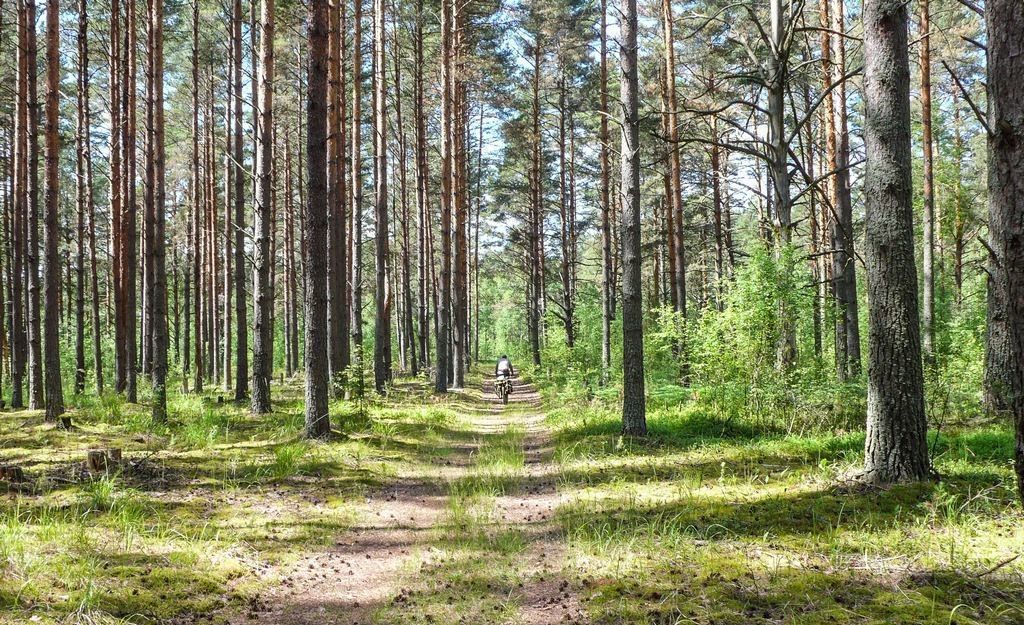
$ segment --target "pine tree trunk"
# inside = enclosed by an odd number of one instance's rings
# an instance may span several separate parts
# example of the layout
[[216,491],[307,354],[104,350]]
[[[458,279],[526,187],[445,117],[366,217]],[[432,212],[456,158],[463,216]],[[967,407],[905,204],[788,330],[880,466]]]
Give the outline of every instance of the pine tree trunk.
[[[45,342],[46,358],[45,379],[46,421],[57,421],[64,412],[61,371],[59,317],[61,273],[58,245],[60,235],[59,216],[59,173],[60,41],[59,0],[47,0],[46,47],[47,61],[46,65],[45,144],[45,201],[46,205],[45,230],[45,285],[47,313],[45,317]],[[70,425],[70,419],[64,419],[60,422],[64,428]]]
[[330,433],[330,421],[328,411],[328,392],[327,281],[327,97],[329,8],[327,0],[311,0],[308,37],[309,43],[309,62],[307,78],[307,152],[309,184],[308,200],[304,205],[303,240],[303,267],[306,285],[304,296],[305,331],[305,437],[310,438],[326,438]]
[[416,23],[414,39],[414,108],[416,143],[416,198],[418,230],[418,316],[421,364],[425,368],[430,365],[430,311],[428,290],[429,276],[428,264],[430,241],[426,235],[429,229],[428,188],[429,178],[426,133],[426,124],[424,104],[423,0],[416,0]]
[[600,65],[600,199],[601,263],[602,336],[601,379],[605,385],[609,382],[611,363],[611,328],[615,285],[613,276],[611,183],[609,115],[608,97],[607,0],[601,0]]
[[833,93],[835,128],[837,135],[835,174],[835,218],[832,223],[833,270],[834,288],[837,307],[837,353],[840,357],[837,363],[837,371],[840,379],[858,376],[861,371],[861,354],[853,223],[853,217],[849,165],[850,150],[845,79],[846,70],[845,33],[845,4],[840,0],[832,0],[832,30],[837,34],[832,40],[832,83],[840,82]]
[[922,332],[923,350],[926,361],[931,362],[934,356],[935,330],[935,260],[935,205],[934,192],[932,110],[929,0],[920,0],[920,68],[922,124],[923,170],[923,239],[922,272],[923,287]]
[[12,309],[11,320],[11,358],[12,408],[24,408],[23,389],[26,363],[25,302],[27,295],[25,288],[25,224],[27,217],[27,145],[28,121],[27,10],[24,0],[17,0],[17,96],[15,120],[15,153],[13,203],[11,225],[11,301]]
[[166,218],[164,104],[163,88],[164,74],[164,7],[163,0],[149,0],[151,39],[151,44],[149,52],[153,90],[150,99],[154,128],[152,133],[153,145],[149,147],[152,174],[150,185],[154,187],[153,197],[154,205],[149,212],[153,217],[153,246],[148,250],[152,258],[153,271],[152,306],[152,371],[153,401],[152,416],[154,422],[161,423],[167,421],[168,325],[168,308],[165,222]]
[[[676,67],[674,45],[674,21],[671,0],[663,0],[662,7],[663,30],[665,54],[664,62],[667,103],[667,133],[669,156],[669,171],[671,186],[670,202],[666,207],[666,211],[671,211],[672,228],[668,234],[673,240],[671,256],[668,260],[672,268],[670,274],[673,278],[671,286],[673,293],[672,300],[676,305],[675,311],[685,319],[686,313],[686,285],[685,248],[683,236],[684,222],[682,199],[682,177],[679,144],[678,102],[676,92]],[[685,378],[685,346],[681,344],[680,350]]]
[[451,202],[451,150],[451,117],[453,113],[451,99],[451,57],[453,53],[452,36],[452,10],[450,0],[441,0],[441,134],[440,219],[441,267],[439,300],[436,304],[438,320],[436,327],[436,392],[443,393],[448,391],[451,354],[449,350],[451,302],[451,224],[453,209]]
[[111,151],[110,156],[111,179],[110,183],[111,239],[112,272],[110,290],[113,294],[114,340],[114,389],[116,393],[124,393],[127,383],[127,370],[126,321],[124,317],[124,305],[122,243],[124,229],[123,222],[124,199],[122,194],[125,163],[122,159],[122,95],[121,80],[123,71],[120,1],[115,0],[111,3],[109,41],[109,103],[111,121],[110,134]]
[[[248,394],[249,375],[248,358],[248,331],[246,283],[245,234],[245,179],[242,120],[243,99],[242,86],[242,42],[241,27],[242,17],[240,0],[234,0],[237,11],[235,47],[234,102],[234,138],[233,143],[234,159],[234,222],[233,226],[234,250],[235,326],[236,324],[234,395],[235,401],[244,401]],[[263,126],[257,126],[257,135],[263,130]],[[265,174],[269,183],[269,164]],[[270,208],[268,199],[266,210],[268,215]],[[272,139],[266,144],[272,147]],[[257,74],[252,74],[254,82]]]
[[890,483],[928,478],[930,470],[927,445],[912,208],[907,7],[898,0],[867,0],[864,5],[865,65],[865,146],[867,158],[865,177],[865,257],[868,274],[869,332],[868,409],[864,478],[870,483]]
[[196,393],[203,392],[204,365],[203,326],[204,293],[202,276],[203,258],[203,211],[202,192],[203,187],[200,166],[201,155],[199,148],[200,135],[199,116],[199,21],[200,17],[199,0],[193,0],[192,25],[192,81],[191,90],[192,112],[192,137],[190,194],[192,214],[192,229],[193,283],[195,292],[194,315],[194,377],[193,388]]
[[529,225],[530,230],[529,241],[530,272],[528,312],[528,327],[531,353],[534,366],[540,367],[541,362],[541,326],[543,319],[541,310],[544,297],[543,262],[544,249],[541,223],[543,219],[543,158],[541,128],[541,108],[540,85],[542,51],[538,32],[533,43],[532,108],[532,152],[530,185],[532,190]]
[[1024,17],[1017,2],[1010,0],[989,0],[986,4],[986,18],[988,30],[988,124],[992,131],[988,139],[989,230],[995,258],[991,259],[992,277],[989,290],[997,292],[1003,310],[993,311],[1003,314],[1006,344],[996,366],[1001,369],[999,377],[1004,386],[1001,395],[1013,418],[1016,434],[1015,467],[1020,498],[1024,503],[1024,248],[1021,244],[1024,236],[1024,89],[1020,78],[1024,73],[1024,57],[1021,53],[1021,43],[1024,39]]
[[[40,409],[44,407],[44,385],[42,347],[42,323],[40,306],[41,294],[40,272],[39,209],[39,111],[37,81],[37,43],[36,28],[37,14],[35,0],[26,0],[27,22],[26,52],[28,73],[28,107],[27,170],[28,216],[26,222],[27,234],[24,238],[28,290],[27,319],[29,385],[29,409]],[[59,273],[54,288],[56,297],[52,311],[59,311]]]
[[449,130],[452,147],[449,155],[451,176],[452,208],[454,212],[454,254],[452,270],[454,281],[452,292],[453,324],[452,328],[453,350],[450,361],[450,370],[453,374],[453,385],[457,388],[465,387],[465,365],[468,353],[467,348],[467,239],[466,235],[467,211],[464,182],[465,162],[465,97],[464,82],[461,75],[464,46],[463,40],[464,32],[463,27],[464,13],[454,1],[450,10],[452,14],[452,68],[449,80],[452,93],[452,123]]
[[131,403],[137,403],[138,338],[136,313],[137,301],[137,196],[135,183],[137,171],[136,138],[136,121],[137,99],[135,89],[128,87],[135,84],[137,75],[137,12],[134,2],[128,1],[126,13],[125,44],[123,52],[125,56],[124,75],[122,81],[122,146],[125,165],[122,178],[122,193],[124,216],[122,239],[122,280],[126,349],[126,381],[125,390],[126,400]]
[[344,373],[348,363],[348,341],[347,280],[346,219],[344,206],[346,197],[344,114],[345,97],[342,85],[344,47],[341,17],[344,3],[339,2],[330,8],[330,24],[329,47],[330,53],[328,122],[329,132],[328,185],[329,205],[328,223],[329,233],[329,265],[328,269],[330,357],[332,391],[335,397],[342,397],[344,390]]
[[77,49],[78,53],[76,140],[76,206],[77,232],[75,283],[75,361],[76,365],[74,389],[75,394],[84,393],[86,369],[85,354],[85,249],[88,242],[85,229],[86,215],[92,203],[88,197],[91,193],[91,187],[86,186],[86,156],[88,135],[87,120],[88,92],[88,76],[87,9],[86,0],[79,0],[78,11]]
[[259,65],[258,102],[259,124],[258,128],[255,183],[258,187],[254,226],[254,272],[255,282],[253,289],[255,320],[253,352],[253,383],[251,408],[252,414],[265,414],[271,412],[270,384],[272,360],[273,328],[272,317],[273,295],[270,279],[270,267],[273,261],[270,251],[273,188],[272,169],[274,130],[273,90],[274,74],[274,0],[262,0],[260,23],[261,60]]
[[375,322],[374,345],[374,378],[376,391],[383,394],[391,378],[392,351],[391,322],[391,297],[389,278],[389,224],[387,154],[388,146],[387,137],[386,28],[385,15],[386,7],[385,0],[374,0],[374,61],[373,65],[374,111],[375,239]]
[[397,227],[401,229],[400,273],[402,300],[402,308],[399,326],[403,331],[403,354],[407,355],[405,363],[413,376],[418,375],[419,365],[416,336],[414,323],[411,266],[410,209],[409,204],[407,160],[408,154],[408,140],[403,113],[401,51],[398,27],[398,16],[395,12],[393,30],[393,43],[395,107],[396,130],[399,146],[399,156],[397,160],[398,176],[401,198],[401,222]]
[[645,435],[647,431],[645,411],[642,291],[641,210],[640,195],[639,99],[637,48],[637,32],[638,24],[636,0],[622,0],[620,23],[621,37],[620,48],[622,120],[621,140],[622,228],[622,257],[623,279],[622,289],[623,335],[623,433],[630,436]]
[[352,207],[350,216],[351,222],[350,274],[351,278],[351,325],[352,343],[357,355],[356,367],[361,371],[363,367],[362,269],[362,229],[363,215],[362,211],[363,197],[362,164],[362,45],[363,0],[354,0],[353,31],[352,144],[352,187],[351,191]]

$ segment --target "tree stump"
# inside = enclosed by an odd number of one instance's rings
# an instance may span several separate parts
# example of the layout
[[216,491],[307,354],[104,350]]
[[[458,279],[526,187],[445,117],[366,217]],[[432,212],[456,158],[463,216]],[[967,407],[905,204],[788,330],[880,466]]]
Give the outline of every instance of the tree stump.
[[90,472],[102,472],[106,470],[107,460],[105,452],[101,450],[89,450],[87,453],[87,457],[85,463],[86,470]]
[[122,450],[118,448],[103,450],[88,450],[85,465],[86,470],[92,473],[104,472],[119,465],[122,460]]
[[12,483],[16,483],[23,482],[25,479],[24,471],[20,466],[10,465],[0,465],[0,481],[6,481]]

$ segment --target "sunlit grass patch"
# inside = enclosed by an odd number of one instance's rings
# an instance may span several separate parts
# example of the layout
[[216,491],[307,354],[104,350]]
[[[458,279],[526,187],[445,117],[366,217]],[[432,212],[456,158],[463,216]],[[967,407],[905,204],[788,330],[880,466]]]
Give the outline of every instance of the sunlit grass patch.
[[650,436],[643,440],[620,438],[617,412],[602,406],[593,411],[556,414],[560,488],[576,493],[556,512],[574,560],[590,590],[588,609],[596,623],[849,623],[872,622],[929,623],[1017,623],[1024,619],[1023,604],[1011,598],[1024,594],[1024,564],[1012,559],[1024,543],[1024,516],[1015,502],[1011,469],[1013,438],[1008,428],[987,428],[929,435],[940,481],[875,490],[846,485],[841,478],[862,460],[863,434],[814,432],[800,436],[708,414],[702,407],[685,406],[655,409],[649,416]]
[[[411,409],[421,392],[410,392],[403,402],[367,402],[358,428],[335,427],[335,435],[327,442],[302,442],[303,410],[298,386],[275,386],[273,413],[253,417],[247,405],[219,400],[219,388],[198,395],[170,393],[168,425],[153,426],[147,405],[126,403],[116,395],[74,398],[74,431],[52,429],[36,411],[0,412],[0,462],[22,463],[30,479],[27,491],[0,499],[0,624],[23,624],[36,615],[42,623],[89,624],[190,622],[195,616],[220,615],[266,588],[258,572],[330,545],[355,522],[364,494],[403,471],[410,472],[435,455],[433,448],[454,426],[454,413],[443,405]],[[88,449],[122,448],[126,462],[105,474],[82,478],[81,463]],[[344,426],[346,415],[361,414],[355,402],[332,403],[332,423]]]

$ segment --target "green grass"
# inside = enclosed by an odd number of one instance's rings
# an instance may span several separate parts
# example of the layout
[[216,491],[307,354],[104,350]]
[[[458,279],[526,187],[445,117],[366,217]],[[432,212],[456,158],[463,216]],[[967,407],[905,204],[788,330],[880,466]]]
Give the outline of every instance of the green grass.
[[[246,406],[218,402],[216,390],[200,396],[172,394],[169,403],[170,423],[154,428],[145,405],[132,405],[113,395],[75,398],[74,431],[64,432],[45,425],[37,412],[0,411],[0,462],[21,464],[30,478],[29,489],[0,494],[0,623],[153,623],[194,616],[201,622],[219,622],[267,583],[258,574],[269,564],[284,564],[308,551],[322,549],[353,524],[357,502],[371,489],[432,459],[452,412],[431,400],[421,381],[398,385],[388,404],[336,402],[331,406],[336,435],[327,443],[309,443],[299,440],[302,424],[301,389],[293,385],[274,388],[274,413],[258,418],[250,416]],[[87,449],[122,448],[128,464],[121,470],[87,479],[79,478],[79,468]]]
[[621,439],[616,412],[596,402],[589,410],[554,410],[551,421],[557,429],[560,488],[574,494],[557,514],[586,593],[588,609],[595,623],[1019,623],[1024,621],[1024,564],[1017,560],[988,572],[1024,549],[1024,516],[1014,498],[1011,465],[1013,437],[1009,428],[993,427],[932,435],[935,464],[942,481],[870,491],[841,481],[861,459],[863,434],[794,434],[736,419],[718,418],[699,402],[658,407],[649,414],[650,436],[643,440]]
[[[502,519],[502,502],[538,487],[524,451],[529,436],[514,420],[533,409],[512,404],[501,414],[508,427],[480,427],[492,416],[474,375],[465,393],[435,398],[423,380],[397,383],[388,399],[331,403],[335,435],[327,442],[303,442],[301,390],[295,385],[275,386],[274,413],[255,419],[244,406],[217,402],[217,391],[200,396],[172,395],[169,424],[153,428],[145,406],[128,404],[113,396],[76,399],[75,430],[64,432],[44,424],[38,411],[0,412],[0,462],[23,465],[30,481],[23,489],[0,493],[0,623],[99,624],[189,621],[220,622],[266,588],[262,571],[328,547],[360,519],[359,506],[369,492],[394,480],[436,480],[447,495],[433,530],[423,531],[394,597],[375,612],[375,623],[518,623],[524,586],[536,581],[527,561],[536,550],[537,528]],[[555,436],[552,460],[562,501],[554,522],[539,529],[566,544],[569,568],[565,571],[593,623],[808,624],[1013,624],[1024,623],[1024,556],[1024,515],[1015,499],[1011,468],[1014,439],[1007,425],[963,423],[928,435],[940,481],[871,491],[843,480],[862,459],[864,438],[857,428],[794,427],[790,417],[717,409],[713,394],[668,387],[651,389],[648,438],[622,438],[614,399],[562,398],[547,413]],[[77,469],[89,448],[123,448],[128,466],[84,480]]]

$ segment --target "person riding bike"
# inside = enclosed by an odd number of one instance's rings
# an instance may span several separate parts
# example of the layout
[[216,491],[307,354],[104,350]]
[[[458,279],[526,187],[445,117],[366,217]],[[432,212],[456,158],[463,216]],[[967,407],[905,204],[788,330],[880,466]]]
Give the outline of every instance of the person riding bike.
[[502,355],[496,363],[495,372],[495,376],[498,378],[510,378],[514,376],[514,370],[509,359],[508,359],[507,355]]

